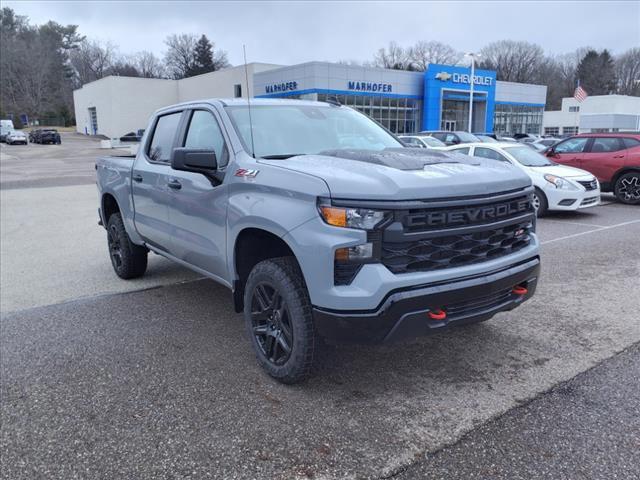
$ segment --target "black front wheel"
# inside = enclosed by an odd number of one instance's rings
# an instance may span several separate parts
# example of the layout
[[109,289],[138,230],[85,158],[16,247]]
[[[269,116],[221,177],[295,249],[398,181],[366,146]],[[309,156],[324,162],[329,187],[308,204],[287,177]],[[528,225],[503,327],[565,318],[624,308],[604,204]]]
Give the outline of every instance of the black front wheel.
[[290,384],[300,382],[309,376],[313,363],[316,338],[310,302],[306,286],[298,265],[293,257],[282,257],[262,261],[253,268],[246,283],[244,297],[244,314],[247,330],[259,363],[269,374],[280,382]]
[[630,172],[621,176],[615,183],[614,192],[617,199],[622,203],[635,205],[640,204],[640,172]]
[[115,273],[121,278],[126,279],[130,279],[142,276],[145,272],[147,267],[147,258],[148,252],[145,247],[136,245],[132,243],[126,231],[120,213],[115,213],[110,216],[107,224],[107,238],[110,258]]
[[533,199],[533,205],[535,209],[537,217],[543,217],[548,211],[548,203],[545,195],[539,188],[535,188]]

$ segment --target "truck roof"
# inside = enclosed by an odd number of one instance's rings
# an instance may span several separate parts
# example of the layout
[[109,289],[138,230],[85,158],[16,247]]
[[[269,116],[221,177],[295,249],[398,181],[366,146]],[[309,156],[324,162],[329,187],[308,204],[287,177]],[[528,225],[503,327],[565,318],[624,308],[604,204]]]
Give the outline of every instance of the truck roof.
[[[252,98],[250,102],[252,106],[271,105],[297,105],[320,106],[329,107],[330,103],[317,101],[293,99],[271,98]],[[210,98],[208,99],[194,100],[164,107],[158,110],[156,113],[175,108],[189,105],[207,103],[212,104],[219,103],[225,106],[246,106],[248,103],[247,99],[239,98]]]

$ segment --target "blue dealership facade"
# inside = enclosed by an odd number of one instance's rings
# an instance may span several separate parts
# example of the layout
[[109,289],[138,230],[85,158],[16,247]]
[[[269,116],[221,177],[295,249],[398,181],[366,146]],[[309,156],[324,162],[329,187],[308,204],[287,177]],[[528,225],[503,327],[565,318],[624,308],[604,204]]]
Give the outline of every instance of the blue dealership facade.
[[[255,97],[274,98],[299,98],[317,100],[333,98],[370,116],[394,133],[407,134],[427,130],[467,130],[470,89],[470,71],[469,67],[434,64],[430,64],[425,72],[414,72],[318,62],[309,63],[272,69],[253,75],[253,91]],[[546,98],[546,86],[497,81],[495,71],[475,69],[474,80],[473,132],[496,132],[504,134],[527,133],[541,133],[543,112]]]

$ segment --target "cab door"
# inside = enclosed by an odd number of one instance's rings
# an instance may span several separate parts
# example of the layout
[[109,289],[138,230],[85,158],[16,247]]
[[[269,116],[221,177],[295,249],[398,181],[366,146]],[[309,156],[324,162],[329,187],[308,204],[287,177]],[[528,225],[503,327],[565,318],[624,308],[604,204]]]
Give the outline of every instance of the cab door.
[[[172,226],[171,254],[181,260],[223,280],[228,280],[226,257],[226,220],[228,189],[227,185],[212,180],[200,173],[171,170],[168,175],[170,194],[169,209],[169,221]],[[177,146],[188,148],[215,152],[218,165],[218,172],[224,172],[230,157],[227,140],[220,126],[220,118],[215,110],[203,107],[187,111],[185,120],[186,128]]]
[[573,137],[556,144],[547,155],[549,158],[558,163],[578,168],[581,168],[584,153],[591,139],[590,137]]
[[132,193],[134,205],[134,222],[136,229],[140,235],[149,245],[164,251],[168,251],[171,243],[172,229],[169,223],[168,208],[171,197],[168,185],[170,169],[170,157],[176,141],[179,128],[183,114],[182,110],[158,116],[153,126],[150,138],[146,141],[142,154],[137,155],[132,171]]

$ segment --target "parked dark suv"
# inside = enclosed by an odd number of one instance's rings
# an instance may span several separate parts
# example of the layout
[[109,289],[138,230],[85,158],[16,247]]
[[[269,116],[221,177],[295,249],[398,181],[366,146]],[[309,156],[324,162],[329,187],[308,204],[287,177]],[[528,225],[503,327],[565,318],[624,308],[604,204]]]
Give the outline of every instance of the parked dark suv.
[[427,135],[432,136],[443,142],[447,145],[454,145],[466,143],[473,143],[480,142],[480,139],[474,135],[470,133],[462,131],[424,131],[419,133],[422,135]]
[[614,193],[620,202],[631,204],[640,204],[640,133],[614,133],[580,134],[561,141],[546,150],[546,156],[558,163],[583,169],[593,174],[600,182],[602,191]]
[[61,139],[60,135],[57,130],[53,129],[41,129],[33,132],[33,139],[31,140],[33,143],[46,144],[61,144]]

